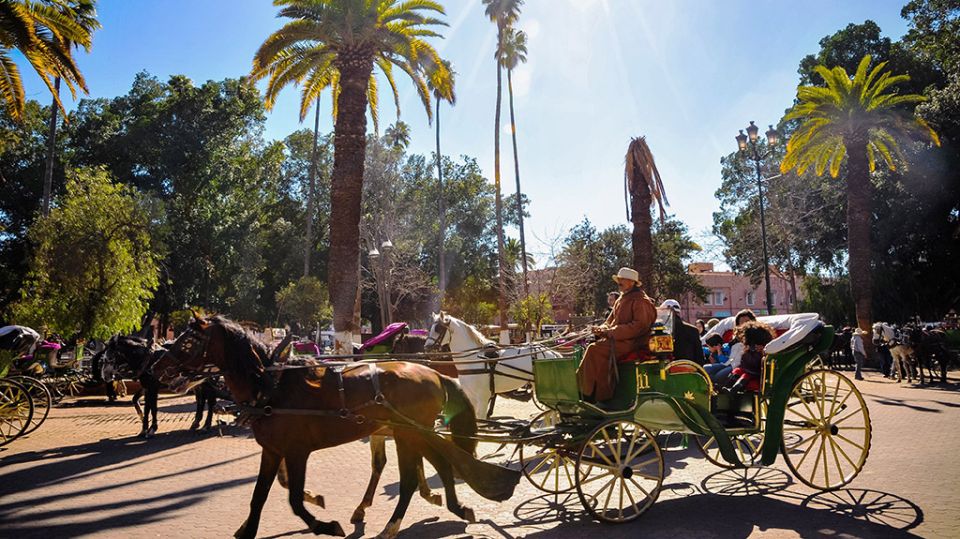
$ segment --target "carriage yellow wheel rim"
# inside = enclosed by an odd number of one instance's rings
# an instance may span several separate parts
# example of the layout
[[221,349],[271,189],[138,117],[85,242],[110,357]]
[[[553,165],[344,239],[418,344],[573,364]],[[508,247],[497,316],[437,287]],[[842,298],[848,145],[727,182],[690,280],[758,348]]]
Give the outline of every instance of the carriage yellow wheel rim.
[[0,380],[0,445],[4,445],[23,434],[30,425],[34,409],[32,399],[25,389],[18,384],[8,381]]
[[[758,462],[762,448],[763,432],[741,434],[730,437],[735,451],[741,463],[748,467]],[[709,462],[719,467],[730,469],[735,467],[723,458],[718,444],[713,436],[697,436],[696,441],[701,451]]]
[[807,372],[795,383],[787,403],[784,420],[782,452],[788,465],[795,477],[808,486],[822,490],[833,490],[847,485],[859,474],[869,454],[872,432],[868,409],[860,392],[848,378],[834,371],[820,369]]
[[664,462],[663,455],[655,436],[646,428],[632,421],[616,420],[601,425],[592,432],[581,449],[577,459],[576,488],[582,505],[597,519],[608,522],[621,523],[636,519],[655,502],[661,490],[664,473]]
[[[575,487],[576,467],[576,453],[566,448],[560,447],[539,447],[531,445],[520,445],[520,460],[522,473],[537,489],[554,494],[570,491]],[[548,410],[535,417],[531,422],[530,428],[531,434],[535,434],[539,431],[553,429],[559,422],[560,418],[559,413],[553,410]]]

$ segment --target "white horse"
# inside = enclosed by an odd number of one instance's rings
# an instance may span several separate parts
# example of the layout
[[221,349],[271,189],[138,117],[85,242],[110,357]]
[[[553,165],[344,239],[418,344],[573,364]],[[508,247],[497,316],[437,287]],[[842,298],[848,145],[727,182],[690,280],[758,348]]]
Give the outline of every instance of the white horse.
[[888,345],[892,358],[892,362],[890,376],[896,378],[898,382],[902,382],[902,372],[906,371],[908,382],[912,382],[913,373],[913,369],[916,362],[913,347],[906,343],[899,331],[892,326],[883,322],[876,322],[873,326],[873,339],[875,344],[883,343]]
[[[496,395],[513,391],[533,382],[533,359],[561,358],[562,355],[541,345],[535,344],[499,349],[495,342],[483,336],[477,329],[463,321],[442,312],[433,316],[433,321],[425,346],[428,351],[443,350],[455,355],[454,361],[464,361],[476,359],[492,359],[485,363],[456,363],[460,383],[476,411],[478,418],[485,419],[492,415]],[[478,353],[461,357],[457,354],[474,350]]]

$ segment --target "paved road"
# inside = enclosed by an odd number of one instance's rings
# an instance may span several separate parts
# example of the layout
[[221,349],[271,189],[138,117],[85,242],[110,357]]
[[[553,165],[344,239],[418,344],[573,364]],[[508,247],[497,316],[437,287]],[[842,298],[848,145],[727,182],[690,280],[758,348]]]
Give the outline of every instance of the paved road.
[[[693,449],[673,448],[666,453],[669,470],[660,499],[640,520],[619,527],[597,524],[585,516],[576,496],[545,496],[523,481],[512,499],[503,503],[485,501],[460,485],[461,500],[475,509],[479,522],[467,525],[445,510],[414,497],[400,537],[423,538],[458,536],[497,537],[664,537],[960,537],[960,461],[957,457],[960,438],[960,381],[944,388],[901,387],[872,373],[858,385],[868,401],[874,426],[873,446],[863,473],[846,489],[826,494],[814,492],[793,479],[781,461],[772,467],[742,471],[723,471],[711,465]],[[133,410],[92,399],[54,410],[39,431],[0,449],[0,537],[228,537],[243,522],[258,467],[259,448],[246,429],[228,424],[219,436],[188,433],[192,403],[181,397],[162,398],[160,434],[148,441],[134,437],[139,428]],[[363,491],[369,471],[369,451],[361,441],[313,454],[309,464],[307,487],[326,495],[327,509],[311,509],[321,519],[339,519],[352,537],[372,536],[381,530],[392,510],[398,490],[397,469],[389,464],[365,526],[355,528],[347,522]],[[260,537],[308,536],[301,521],[288,509],[285,490],[275,486],[265,508]],[[535,411],[528,405],[509,403],[497,411],[521,416]],[[429,482],[439,489],[439,478],[432,476]]]

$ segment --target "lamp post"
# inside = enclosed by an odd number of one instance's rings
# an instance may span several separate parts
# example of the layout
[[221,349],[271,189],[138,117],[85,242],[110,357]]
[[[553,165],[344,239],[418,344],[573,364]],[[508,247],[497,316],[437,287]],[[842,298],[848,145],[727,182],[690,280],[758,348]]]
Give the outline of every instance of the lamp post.
[[372,247],[368,254],[375,275],[378,300],[380,306],[381,322],[384,327],[392,323],[389,292],[390,290],[389,275],[390,271],[391,255],[393,250],[393,243],[389,240],[384,240],[380,246],[380,251],[376,246]]
[[766,290],[766,299],[768,314],[775,314],[770,281],[769,264],[765,223],[765,213],[763,197],[761,164],[761,160],[770,155],[774,146],[779,140],[779,134],[771,125],[765,133],[767,140],[767,148],[763,152],[759,148],[758,139],[759,129],[752,120],[746,130],[748,134],[744,135],[744,130],[740,130],[736,138],[740,152],[746,152],[749,148],[751,152],[749,156],[753,158],[756,170],[762,241],[762,249],[764,268],[764,274]]

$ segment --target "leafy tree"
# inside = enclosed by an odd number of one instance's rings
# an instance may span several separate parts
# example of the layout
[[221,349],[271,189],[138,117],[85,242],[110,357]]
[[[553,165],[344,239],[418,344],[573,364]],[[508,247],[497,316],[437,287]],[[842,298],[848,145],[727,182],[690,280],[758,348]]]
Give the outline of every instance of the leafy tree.
[[329,295],[324,285],[317,277],[305,276],[294,282],[290,283],[276,293],[276,301],[278,308],[278,320],[307,327],[314,327],[319,324],[328,323],[332,317],[332,309],[329,304]]
[[541,326],[553,322],[552,314],[553,308],[549,295],[545,293],[533,294],[520,298],[511,305],[511,316],[516,323],[524,327],[532,328],[538,336],[539,335]]
[[854,311],[855,307],[852,300],[849,277],[845,275],[838,277],[827,277],[815,275],[808,275],[802,280],[803,299],[798,302],[798,307],[801,312],[818,312],[824,320],[838,328],[856,323],[855,319],[851,315]]
[[700,246],[689,237],[687,225],[675,218],[670,218],[656,224],[653,233],[654,267],[654,276],[651,288],[657,291],[661,299],[672,298],[677,299],[686,297],[688,294],[701,301],[705,299],[708,291],[695,276],[687,272],[687,268],[694,254],[702,250]]
[[[802,122],[789,141],[781,169],[784,173],[796,169],[799,175],[812,168],[818,176],[829,169],[831,176],[836,177],[845,158],[849,155],[847,163],[847,221],[851,286],[856,306],[858,326],[865,331],[869,331],[872,320],[871,255],[871,211],[872,187],[869,174],[876,168],[876,160],[881,157],[889,168],[896,168],[893,154],[899,152],[898,139],[904,140],[914,130],[897,110],[898,106],[923,101],[920,95],[884,93],[893,85],[910,79],[905,75],[896,76],[884,71],[885,63],[881,63],[869,70],[871,58],[868,54],[861,61],[852,79],[842,67],[818,66],[816,70],[827,84],[827,88],[808,86],[799,86],[797,96],[798,102],[786,115],[785,120],[798,120]],[[915,124],[939,144],[937,136],[924,121],[917,118]]]
[[158,283],[157,254],[152,247],[147,225],[148,214],[143,209],[140,197],[131,188],[115,184],[104,170],[78,170],[68,181],[66,197],[47,217],[40,218],[30,229],[30,237],[36,246],[21,301],[13,307],[13,317],[23,323],[41,326],[62,334],[105,339],[118,332],[129,332],[139,327]]
[[498,281],[498,309],[501,326],[505,328],[507,321],[507,268],[504,255],[503,208],[500,165],[500,125],[502,94],[502,65],[499,55],[504,48],[505,36],[508,28],[518,19],[523,0],[482,0],[485,7],[485,14],[497,27],[497,44],[495,53],[497,80],[497,85],[494,130],[494,181],[496,201],[497,236],[497,245],[499,274]]
[[373,119],[377,120],[376,85],[372,75],[375,64],[384,75],[399,100],[392,74],[394,65],[412,79],[430,118],[430,97],[421,68],[421,58],[429,58],[436,65],[441,65],[439,55],[422,37],[438,36],[431,28],[443,22],[430,15],[444,13],[440,5],[430,1],[400,2],[393,0],[275,0],[275,5],[282,6],[279,15],[292,20],[268,37],[254,57],[253,76],[271,75],[267,95],[291,82],[304,82],[301,117],[309,104],[322,89],[331,86],[336,97],[335,112],[334,163],[331,188],[330,249],[328,283],[334,309],[334,326],[340,332],[355,331],[354,308],[358,286],[359,240],[365,147],[366,115],[369,103]]
[[90,48],[94,26],[86,24],[84,12],[89,2],[78,0],[6,0],[0,3],[0,93],[6,113],[15,121],[21,120],[24,111],[25,99],[20,72],[10,53],[15,50],[22,54],[53,95],[57,107],[62,110],[59,93],[55,91],[53,78],[63,79],[75,97],[77,89],[87,93],[86,83],[72,55],[72,45]]
[[930,56],[947,72],[953,74],[960,72],[960,25],[960,3],[956,0],[910,0],[901,11],[901,16],[910,21],[910,28],[903,40],[906,45],[915,50]]

